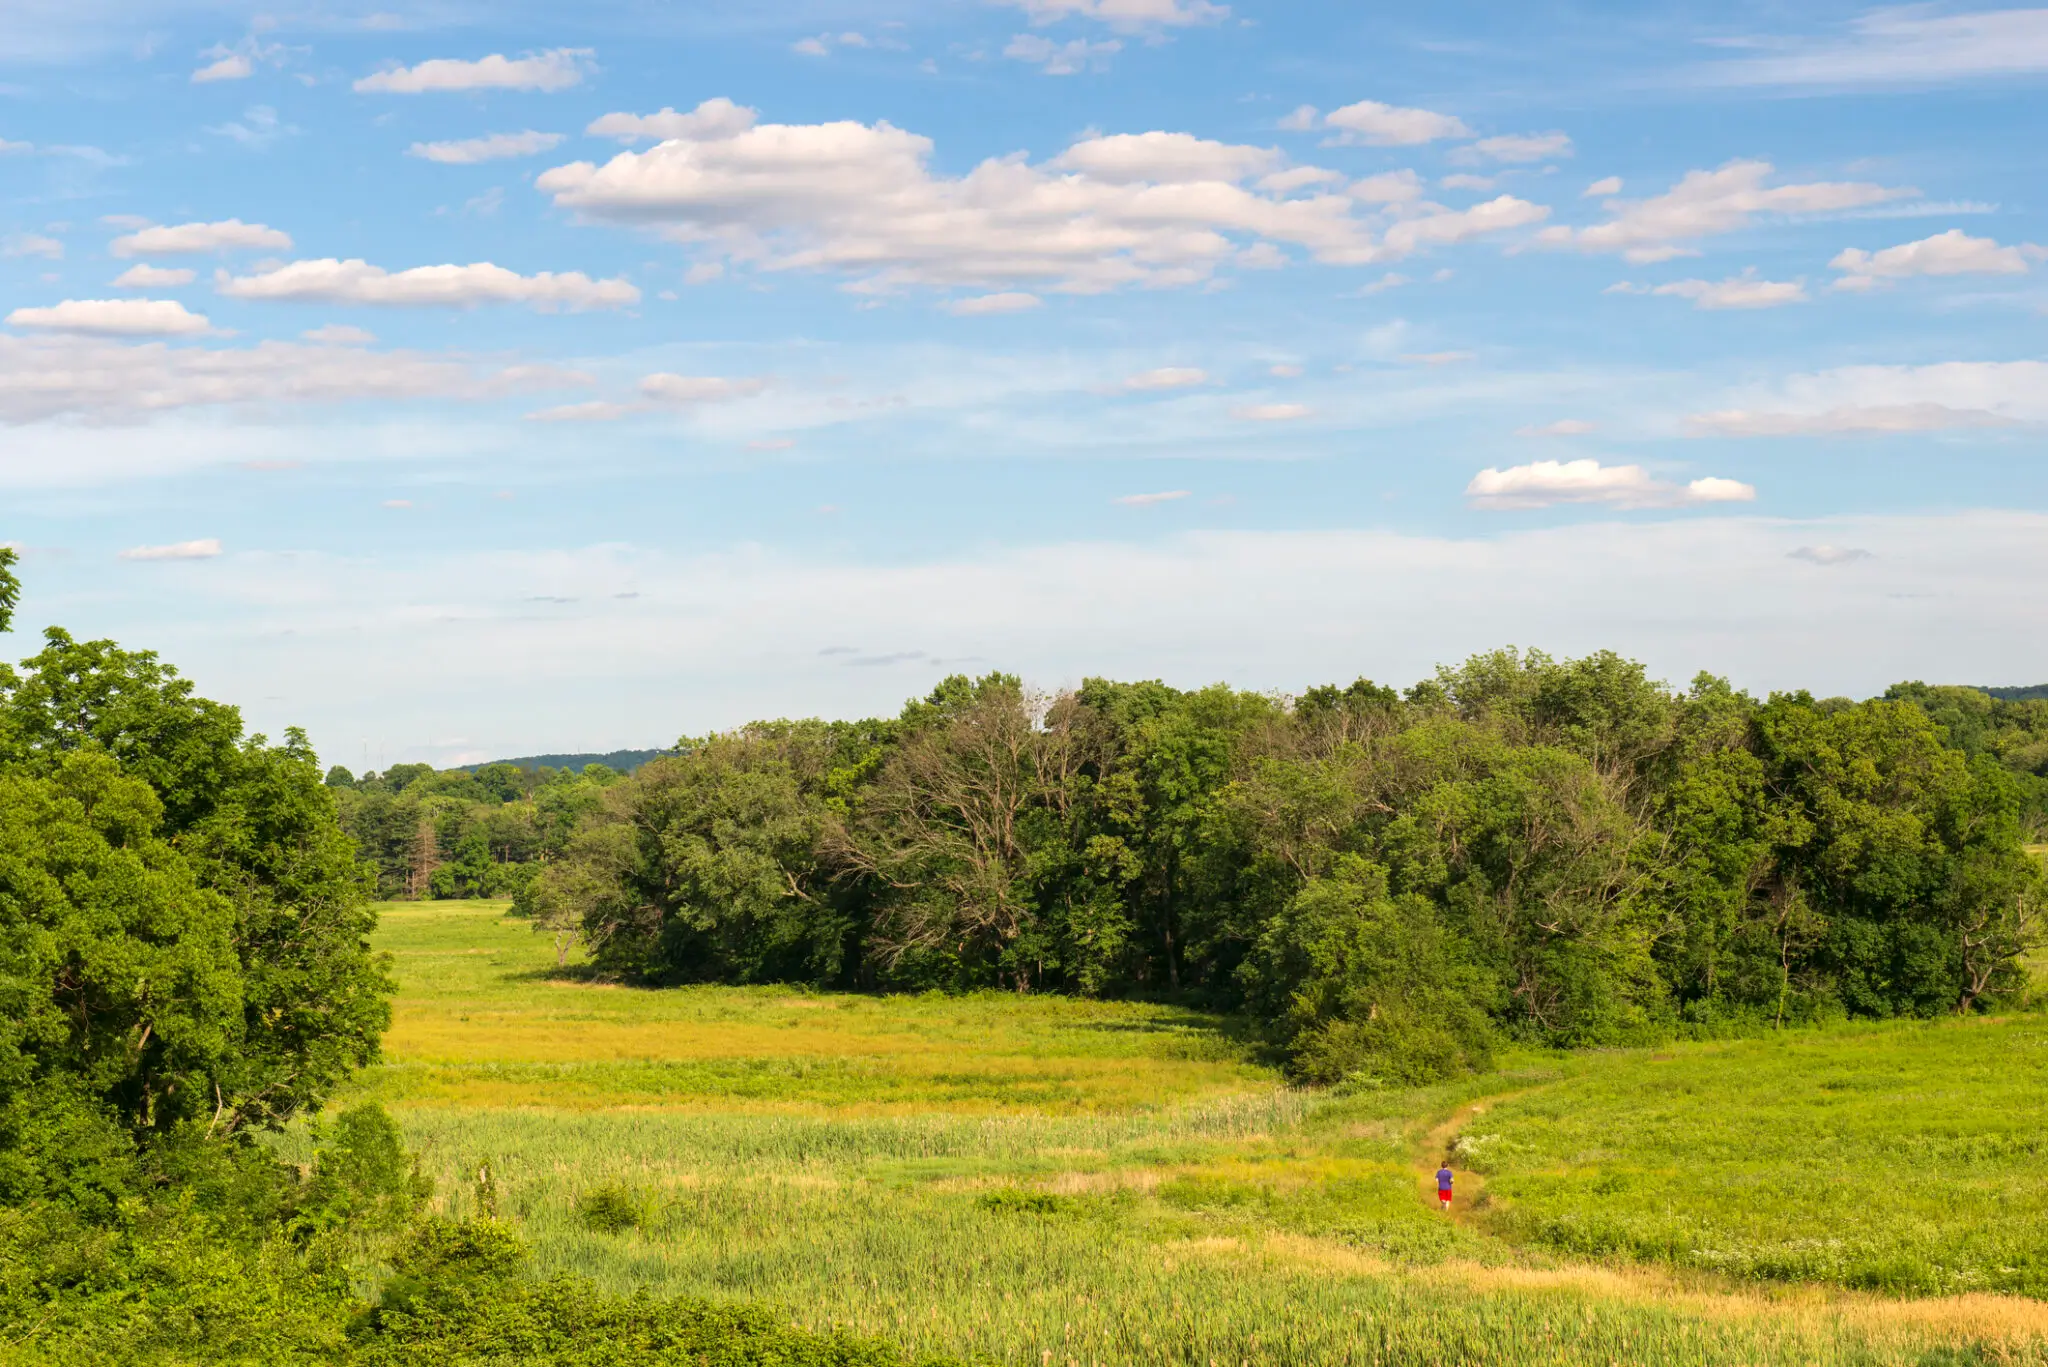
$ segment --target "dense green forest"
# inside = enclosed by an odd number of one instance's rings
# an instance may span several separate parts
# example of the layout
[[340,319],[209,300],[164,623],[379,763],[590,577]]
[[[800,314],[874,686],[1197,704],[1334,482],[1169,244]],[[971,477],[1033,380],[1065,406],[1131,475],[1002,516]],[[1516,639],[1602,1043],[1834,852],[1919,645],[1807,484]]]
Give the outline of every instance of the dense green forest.
[[1503,1036],[1572,1047],[1851,1015],[1877,1017],[1973,1010],[2018,985],[2017,957],[2039,929],[2040,871],[2023,850],[2048,785],[2048,702],[2001,702],[1974,690],[1903,685],[1867,703],[1790,694],[1756,700],[1709,676],[1673,692],[1612,653],[1569,661],[1507,650],[1475,658],[1401,692],[1364,681],[1285,697],[1092,680],[1069,694],[1035,695],[1009,675],[949,679],[891,720],[759,723],[702,739],[601,790],[597,805],[519,899],[544,926],[584,936],[600,970],[651,982],[796,980],[845,987],[1175,994],[1255,1017],[1305,1078],[1330,1082],[1358,1073],[1412,1081],[1480,1065]]
[[[770,1315],[694,1303],[606,1300],[573,1283],[525,1281],[484,1168],[464,1225],[423,1216],[425,1184],[375,1105],[316,1120],[311,1163],[282,1164],[259,1137],[308,1120],[379,1050],[392,982],[368,944],[374,895],[511,895],[537,928],[587,943],[595,971],[652,983],[791,981],[859,988],[1171,995],[1242,1012],[1305,1081],[1416,1081],[1484,1067],[1503,1038],[1586,1045],[1862,1016],[1979,1011],[2021,985],[2018,957],[2036,941],[2043,876],[2023,844],[2041,814],[2046,704],[1911,684],[1873,702],[1747,696],[1708,676],[1675,693],[1616,655],[1487,654],[1401,692],[1363,682],[1293,697],[1091,680],[1074,693],[1035,695],[1009,675],[949,679],[889,720],[761,723],[694,741],[639,770],[323,773],[305,735],[272,744],[153,655],[48,629],[42,651],[0,676],[0,1359],[30,1343],[35,1362],[266,1361],[623,1360],[621,1344],[662,1360],[895,1362],[892,1349],[800,1333]],[[0,549],[0,631],[18,602],[12,553]]]

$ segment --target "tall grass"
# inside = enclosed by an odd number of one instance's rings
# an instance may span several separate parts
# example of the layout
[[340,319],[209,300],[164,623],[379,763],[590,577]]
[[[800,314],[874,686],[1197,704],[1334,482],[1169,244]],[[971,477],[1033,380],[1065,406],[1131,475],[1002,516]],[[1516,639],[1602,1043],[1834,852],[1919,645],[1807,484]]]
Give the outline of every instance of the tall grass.
[[[389,1066],[368,1085],[391,1100],[451,1213],[473,1208],[483,1168],[496,1204],[531,1243],[540,1272],[574,1272],[613,1292],[650,1290],[773,1302],[807,1329],[847,1328],[927,1351],[1036,1367],[1109,1363],[2048,1363],[2048,1304],[1995,1297],[1918,1302],[1754,1279],[1785,1275],[1761,1265],[1673,1257],[1655,1242],[1565,1238],[1574,1220],[1629,1231],[1683,1218],[1733,1248],[1796,1237],[1751,1210],[1745,1175],[1776,1170],[1759,1143],[1772,1130],[1803,1152],[1828,1133],[1833,1164],[1862,1183],[1819,1212],[1841,1238],[1894,1237],[1900,1185],[1934,1198],[1960,1153],[2012,1193],[2035,1191],[2043,1164],[2019,1138],[2042,1099],[2040,1022],[1868,1030],[1666,1051],[1513,1059],[1504,1072],[1420,1092],[1298,1093],[1260,1066],[1229,1023],[1163,1007],[1012,998],[837,998],[768,990],[625,991],[547,980],[548,948],[476,905],[401,911],[385,927],[404,986]],[[2031,1196],[2005,1206],[1912,1207],[1950,1260],[2040,1227]],[[1470,1220],[1444,1220],[1420,1187],[1439,1145],[1460,1140],[1490,1205]],[[1654,1258],[1673,1271],[1568,1261],[1579,1253]],[[1932,1085],[1972,1058],[1984,1065],[1955,1086]],[[1798,1275],[1857,1281],[1818,1264]],[[1897,1074],[1889,1090],[1848,1085]]]

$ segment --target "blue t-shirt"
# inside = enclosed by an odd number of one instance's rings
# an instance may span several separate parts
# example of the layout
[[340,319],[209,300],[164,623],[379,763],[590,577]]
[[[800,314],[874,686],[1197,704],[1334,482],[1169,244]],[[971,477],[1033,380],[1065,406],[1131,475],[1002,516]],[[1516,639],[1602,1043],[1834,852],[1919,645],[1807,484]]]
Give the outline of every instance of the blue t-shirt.
[[1447,1166],[1440,1169],[1436,1175],[1439,1191],[1447,1191],[1453,1188],[1453,1173]]

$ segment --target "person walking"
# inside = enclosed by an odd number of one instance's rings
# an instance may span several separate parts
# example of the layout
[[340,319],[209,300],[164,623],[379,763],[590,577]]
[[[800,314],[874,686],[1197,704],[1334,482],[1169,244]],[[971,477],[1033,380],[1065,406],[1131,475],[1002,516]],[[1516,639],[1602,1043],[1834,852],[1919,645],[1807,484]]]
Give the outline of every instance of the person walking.
[[1446,1162],[1436,1173],[1439,1207],[1444,1213],[1449,1214],[1452,1207],[1454,1175]]

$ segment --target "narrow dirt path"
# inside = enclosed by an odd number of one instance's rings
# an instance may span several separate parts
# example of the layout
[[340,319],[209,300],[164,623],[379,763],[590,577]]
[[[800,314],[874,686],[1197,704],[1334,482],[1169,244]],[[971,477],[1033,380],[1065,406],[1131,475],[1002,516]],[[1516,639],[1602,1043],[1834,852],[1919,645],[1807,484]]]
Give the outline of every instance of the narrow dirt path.
[[1449,1218],[1464,1224],[1485,1186],[1484,1176],[1458,1165],[1453,1148],[1456,1138],[1469,1122],[1500,1103],[1526,1095],[1551,1084],[1545,1083],[1480,1099],[1459,1108],[1427,1132],[1422,1140],[1421,1155],[1427,1164],[1421,1175],[1421,1199],[1432,1208],[1438,1204],[1435,1175],[1439,1165],[1448,1165],[1453,1172],[1455,1196]]

